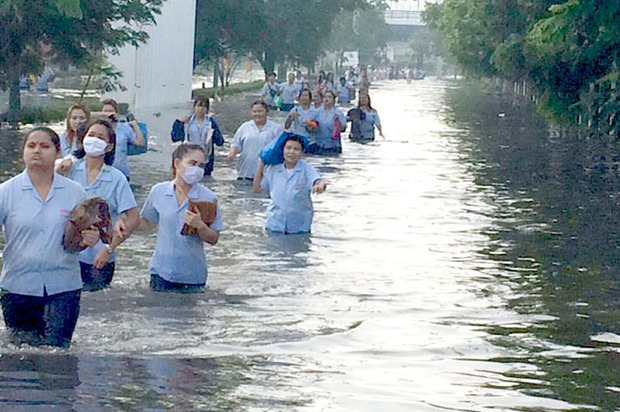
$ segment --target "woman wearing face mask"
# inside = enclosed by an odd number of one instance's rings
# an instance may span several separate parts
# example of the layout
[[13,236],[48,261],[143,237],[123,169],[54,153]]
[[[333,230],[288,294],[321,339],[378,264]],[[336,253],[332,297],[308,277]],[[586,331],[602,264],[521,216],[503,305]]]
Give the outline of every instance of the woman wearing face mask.
[[[142,209],[139,230],[147,230],[157,228],[157,245],[150,264],[151,278],[150,287],[155,291],[198,291],[204,288],[207,278],[207,262],[203,243],[215,245],[219,238],[219,232],[224,229],[219,208],[215,220],[210,225],[202,221],[201,214],[190,211],[188,198],[194,201],[217,201],[216,195],[212,191],[197,183],[204,177],[205,153],[203,146],[193,144],[180,144],[172,154],[172,168],[173,180],[153,185]],[[196,235],[183,235],[182,231],[184,224],[197,230]]]
[[[54,172],[55,161],[60,154],[60,139],[54,131],[46,127],[39,127],[30,131],[26,136],[23,149],[23,157],[26,168],[22,173],[0,184],[0,220],[6,241],[3,253],[3,263],[0,285],[3,291],[1,301],[5,323],[13,342],[17,344],[45,345],[69,347],[79,312],[82,283],[80,279],[77,254],[66,251],[63,247],[64,230],[72,210],[87,196],[80,185]],[[93,246],[99,238],[98,230],[82,230],[82,246]]]
[[93,112],[91,116],[95,119],[111,120],[116,136],[116,146],[113,166],[120,170],[126,177],[130,181],[130,171],[128,163],[128,146],[130,142],[137,146],[144,146],[145,142],[143,134],[136,120],[135,119],[127,122],[118,122],[118,103],[112,99],[107,99],[102,102],[102,107],[101,112]]
[[113,167],[115,152],[115,135],[114,130],[108,122],[103,120],[98,120],[89,126],[84,137],[80,140],[76,154],[77,160],[73,164],[68,177],[77,182],[83,187],[89,197],[102,197],[108,204],[112,220],[117,230],[110,244],[105,244],[100,241],[94,246],[79,253],[82,280],[86,291],[95,291],[103,289],[111,283],[114,273],[116,256],[114,251],[133,231],[139,223],[139,212],[135,198],[127,180],[121,171]]

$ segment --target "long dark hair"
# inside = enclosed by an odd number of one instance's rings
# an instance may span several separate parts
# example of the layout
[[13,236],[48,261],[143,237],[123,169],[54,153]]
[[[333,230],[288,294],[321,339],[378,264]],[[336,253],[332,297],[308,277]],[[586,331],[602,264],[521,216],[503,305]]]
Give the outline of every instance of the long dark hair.
[[88,122],[90,119],[90,110],[84,105],[79,104],[75,104],[70,106],[66,114],[66,131],[67,139],[71,145],[78,135],[77,131],[73,131],[70,126],[70,118],[74,110],[82,110],[85,114]]
[[77,149],[74,154],[76,158],[80,159],[85,157],[86,153],[85,152],[83,143],[84,139],[91,127],[95,125],[102,125],[106,128],[108,135],[109,141],[112,145],[112,150],[104,154],[104,163],[107,165],[113,165],[115,159],[116,139],[116,135],[114,129],[108,121],[104,120],[96,120],[88,125],[84,133],[78,135],[77,145]]
[[172,155],[172,162],[171,167],[172,177],[175,178],[176,176],[175,160],[178,159],[182,160],[185,156],[189,152],[197,150],[202,152],[206,155],[205,149],[202,145],[187,143],[183,143],[177,147],[174,151]]
[[304,92],[308,92],[309,96],[310,102],[312,102],[312,98],[313,98],[311,90],[307,88],[302,88],[299,93],[298,97],[299,99]]
[[374,111],[375,110],[372,106],[371,104],[371,100],[370,96],[368,92],[360,92],[358,96],[358,107],[362,108],[360,101],[362,100],[360,99],[362,95],[366,95],[368,99],[368,107],[369,109]]

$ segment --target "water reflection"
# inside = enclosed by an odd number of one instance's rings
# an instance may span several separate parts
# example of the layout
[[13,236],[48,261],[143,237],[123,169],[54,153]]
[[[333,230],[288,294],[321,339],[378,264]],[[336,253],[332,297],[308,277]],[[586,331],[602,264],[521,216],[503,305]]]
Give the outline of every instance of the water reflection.
[[[362,146],[345,141],[341,158],[307,158],[329,182],[327,193],[314,197],[315,221],[310,235],[284,236],[264,232],[267,197],[236,181],[235,169],[223,161],[228,148],[216,148],[215,173],[206,183],[220,197],[226,229],[216,247],[208,247],[209,275],[207,292],[193,295],[159,294],[148,291],[149,263],[156,239],[154,233],[136,235],[120,247],[117,272],[111,289],[85,295],[70,355],[77,358],[79,381],[70,395],[75,410],[91,410],[337,411],[464,411],[585,410],[594,406],[607,411],[618,407],[618,327],[617,224],[614,219],[617,185],[614,151],[573,148],[567,138],[548,134],[545,124],[519,102],[466,93],[446,83],[429,79],[411,84],[386,81],[373,90],[373,104],[380,111],[388,140]],[[132,158],[132,183],[140,205],[153,184],[170,178],[169,129],[173,119],[189,110],[181,107],[155,113],[137,113],[153,133],[148,154]],[[214,112],[228,142],[240,122],[247,120],[252,94],[217,101]],[[13,161],[17,140],[3,133],[3,177],[21,169]],[[3,355],[19,357],[30,349],[17,349],[0,342]],[[22,384],[25,396],[35,396],[35,388]],[[55,353],[43,352],[40,358],[54,360]],[[12,378],[2,375],[0,383],[8,385]],[[276,112],[272,117],[282,123],[284,116]],[[20,398],[6,394],[7,402]]]
[[78,358],[70,354],[38,353],[4,353],[0,358],[0,408],[4,411],[16,411],[20,410],[37,411],[57,410],[62,411],[72,411],[77,396],[76,389],[80,383],[78,373]]
[[[494,344],[522,351],[522,356],[510,359],[500,358],[500,362],[523,362],[537,367],[508,375],[519,379],[517,389],[540,396],[548,396],[604,410],[614,410],[620,406],[619,388],[620,378],[616,372],[619,360],[620,317],[618,296],[620,278],[617,266],[619,252],[616,240],[620,229],[616,218],[619,175],[617,161],[620,157],[616,143],[603,136],[589,137],[585,134],[549,132],[531,108],[521,107],[513,101],[464,89],[452,93],[455,121],[468,124],[472,131],[465,139],[467,162],[474,165],[478,183],[482,186],[495,188],[495,194],[489,193],[496,207],[493,213],[497,230],[489,235],[492,241],[481,252],[497,265],[480,269],[501,281],[509,307],[524,315],[524,321],[487,327]],[[477,103],[461,112],[464,101]],[[507,113],[506,118],[497,118],[497,112]]]

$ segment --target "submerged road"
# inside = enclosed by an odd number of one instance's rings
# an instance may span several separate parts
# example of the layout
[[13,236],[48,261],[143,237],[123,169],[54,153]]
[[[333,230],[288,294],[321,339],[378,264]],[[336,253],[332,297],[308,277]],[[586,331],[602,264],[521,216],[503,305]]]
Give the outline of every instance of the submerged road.
[[[524,232],[545,239],[556,236],[546,219],[535,214],[540,201],[493,172],[505,135],[546,134],[542,127],[508,119],[493,129],[464,118],[461,112],[477,110],[466,98],[458,109],[458,94],[450,83],[429,79],[417,83],[389,82],[375,84],[371,92],[373,106],[379,111],[388,141],[364,145],[345,142],[341,158],[308,158],[330,184],[326,193],[315,197],[315,221],[311,236],[268,235],[263,229],[268,198],[236,183],[234,169],[223,160],[228,147],[218,149],[214,176],[205,183],[219,196],[226,228],[216,246],[208,248],[209,269],[208,290],[203,295],[156,294],[148,290],[148,266],[156,234],[136,234],[120,248],[115,279],[110,290],[82,294],[82,310],[70,351],[10,347],[5,336],[0,337],[0,410],[59,411],[387,411],[517,411],[612,410],[620,406],[617,375],[600,373],[601,365],[617,363],[618,335],[611,332],[619,317],[601,328],[584,332],[596,345],[552,338],[564,327],[550,297],[541,249],[553,246],[529,247],[507,233]],[[157,117],[142,116],[152,127],[151,149],[146,155],[132,158],[132,183],[141,206],[152,184],[168,179],[171,148],[166,128],[179,113],[165,113]],[[237,96],[215,104],[216,117],[227,133],[248,116],[251,96]],[[568,306],[576,312],[589,306],[584,295]],[[491,137],[500,142],[488,149],[482,142]],[[272,119],[283,122],[283,115],[275,114]],[[5,175],[19,166],[10,165]]]

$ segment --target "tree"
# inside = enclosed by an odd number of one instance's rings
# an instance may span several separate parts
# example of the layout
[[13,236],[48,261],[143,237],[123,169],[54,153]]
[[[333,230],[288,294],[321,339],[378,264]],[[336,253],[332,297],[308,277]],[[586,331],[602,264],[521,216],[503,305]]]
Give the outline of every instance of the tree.
[[54,59],[80,64],[93,60],[105,50],[113,51],[125,44],[139,45],[149,37],[139,28],[145,24],[155,24],[155,14],[159,14],[162,0],[4,0],[0,4],[0,88],[10,90],[10,99],[9,106],[10,120],[17,122],[21,106],[19,90],[19,80],[21,75],[41,73],[44,65],[43,57],[40,52],[41,42],[48,42],[52,45]]
[[424,17],[431,28],[440,31],[445,37],[446,48],[466,72],[475,76],[497,76],[510,80],[527,80],[533,83],[539,95],[539,106],[548,117],[557,122],[571,123],[586,119],[587,124],[601,132],[620,136],[620,94],[617,89],[620,76],[620,27],[617,23],[620,16],[620,3],[616,1],[592,0],[518,0],[454,0],[446,0],[443,4],[429,6]]
[[374,63],[377,59],[379,50],[386,47],[388,40],[392,37],[392,33],[384,18],[385,4],[382,3],[369,5],[362,10],[357,10],[353,12],[346,10],[342,11],[334,20],[332,27],[332,32],[328,42],[328,49],[340,54],[341,57],[345,51],[358,51],[360,63],[367,64]]
[[325,42],[331,31],[332,22],[341,11],[362,9],[371,4],[375,4],[375,0],[247,0],[240,2],[233,0],[198,0],[196,36],[196,64],[205,59],[221,56],[227,49],[242,54],[250,54],[258,60],[266,73],[274,71],[276,63],[290,62],[311,66],[323,52]]

